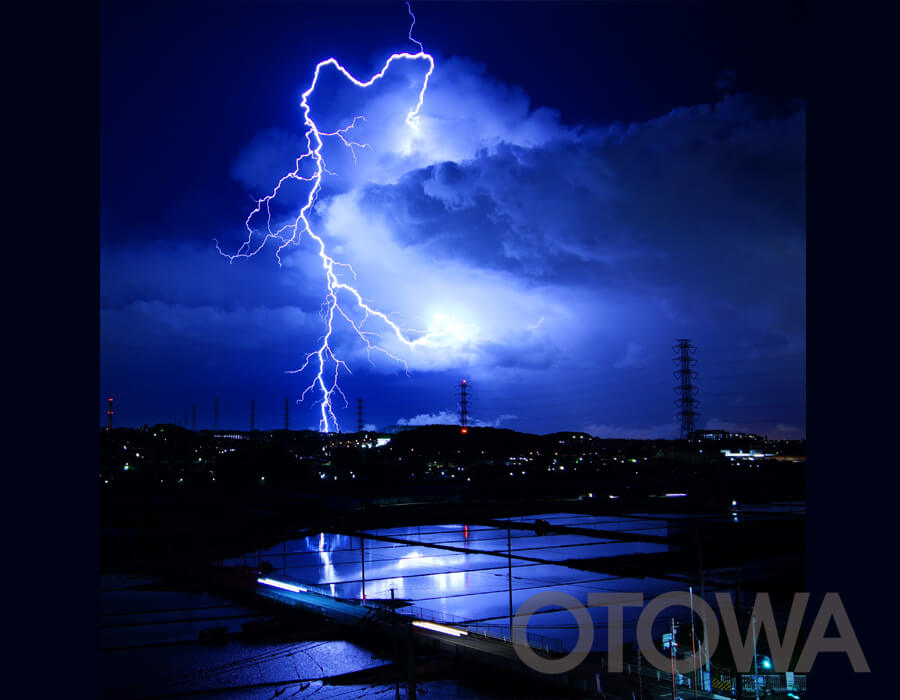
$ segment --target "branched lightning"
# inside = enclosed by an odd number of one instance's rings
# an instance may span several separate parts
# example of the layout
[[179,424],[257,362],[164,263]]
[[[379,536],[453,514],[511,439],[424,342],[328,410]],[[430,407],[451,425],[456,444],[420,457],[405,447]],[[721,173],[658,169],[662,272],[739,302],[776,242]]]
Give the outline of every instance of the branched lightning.
[[[420,50],[416,53],[396,53],[391,55],[380,70],[366,81],[359,81],[333,57],[319,62],[316,66],[312,83],[302,95],[300,105],[306,130],[305,135],[307,150],[296,159],[294,170],[281,178],[269,195],[255,201],[256,205],[244,222],[249,235],[235,254],[224,253],[216,240],[217,250],[230,261],[255,255],[273,239],[279,242],[275,255],[280,267],[282,250],[290,244],[299,244],[304,231],[317,245],[327,285],[327,290],[321,314],[325,324],[325,333],[320,339],[318,348],[307,354],[301,367],[289,373],[301,373],[312,364],[317,370],[314,379],[301,395],[301,402],[310,391],[319,391],[320,431],[329,432],[339,427],[331,403],[335,393],[346,399],[338,384],[340,369],[350,371],[346,363],[335,355],[331,345],[335,321],[343,318],[366,345],[367,353],[378,351],[407,367],[405,361],[376,344],[378,333],[364,329],[364,324],[371,318],[379,320],[409,349],[462,328],[446,317],[439,317],[426,332],[400,327],[385,313],[369,305],[356,288],[338,277],[336,268],[347,268],[355,280],[356,274],[351,265],[337,261],[327,253],[325,240],[313,230],[308,217],[322,190],[324,175],[333,173],[327,169],[322,153],[324,138],[335,138],[348,148],[356,163],[356,149],[368,148],[367,144],[352,141],[351,133],[364,115],[355,116],[345,127],[331,132],[322,132],[313,119],[308,101],[315,91],[322,69],[331,66],[357,87],[367,88],[382,78],[395,61],[422,61],[428,65],[416,103],[405,118],[410,128],[418,130],[419,115],[434,66],[434,59],[412,35],[415,18],[408,1],[407,6],[412,19],[408,37]],[[273,231],[271,207],[283,184],[291,179],[311,184],[306,201],[293,221]],[[257,231],[250,222],[262,214],[266,220],[265,236],[254,246],[253,238]],[[356,322],[348,312],[347,301],[361,309],[362,319]],[[313,174],[301,175],[301,168],[308,160],[313,166]]]

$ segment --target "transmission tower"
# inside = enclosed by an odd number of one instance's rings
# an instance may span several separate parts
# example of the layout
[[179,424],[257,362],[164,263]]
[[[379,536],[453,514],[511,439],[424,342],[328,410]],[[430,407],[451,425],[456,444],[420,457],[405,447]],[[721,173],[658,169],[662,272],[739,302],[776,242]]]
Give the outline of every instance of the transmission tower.
[[364,431],[363,412],[363,403],[364,403],[362,398],[358,398],[357,403],[357,414],[358,432],[362,433]]
[[255,431],[255,400],[250,400],[250,431]]
[[289,397],[284,397],[284,430],[287,431],[289,430],[289,414],[290,416],[289,410],[290,402]]
[[107,414],[108,422],[107,429],[112,430],[114,410],[113,412],[113,398],[108,398],[108,407]]
[[696,395],[699,389],[692,383],[697,377],[697,373],[692,367],[698,362],[694,356],[697,348],[691,344],[690,339],[677,339],[677,344],[673,346],[673,350],[676,354],[672,361],[679,367],[672,373],[679,383],[673,388],[679,397],[674,400],[678,408],[676,415],[681,421],[681,439],[687,439],[691,433],[695,431],[696,418],[699,414],[696,409],[700,406]]
[[467,380],[464,379],[459,382],[459,390],[460,400],[459,404],[460,410],[459,414],[460,418],[461,433],[466,434],[468,431],[469,419],[469,396],[468,392],[469,386]]
[[214,430],[218,430],[219,426],[219,397],[215,397],[214,402],[214,421],[213,426]]
[[197,404],[193,402],[192,409],[192,430],[195,431],[197,430]]

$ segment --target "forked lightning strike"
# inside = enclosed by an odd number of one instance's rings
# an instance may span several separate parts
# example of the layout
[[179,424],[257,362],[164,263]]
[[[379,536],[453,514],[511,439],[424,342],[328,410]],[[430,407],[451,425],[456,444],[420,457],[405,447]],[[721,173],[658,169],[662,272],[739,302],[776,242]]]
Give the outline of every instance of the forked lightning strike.
[[[416,104],[407,115],[406,122],[412,129],[418,129],[418,119],[434,64],[434,59],[412,35],[415,17],[407,1],[407,6],[412,20],[408,37],[420,48],[417,53],[395,53],[389,57],[380,71],[364,82],[355,78],[333,57],[318,63],[310,87],[303,93],[300,105],[303,113],[307,150],[295,160],[295,170],[282,177],[269,195],[258,200],[245,221],[248,238],[234,255],[224,254],[216,240],[218,251],[230,260],[256,255],[272,238],[280,241],[275,256],[281,266],[280,252],[289,244],[299,244],[302,232],[306,232],[317,244],[327,283],[327,291],[322,313],[326,328],[318,349],[307,354],[303,366],[289,373],[302,373],[312,362],[318,369],[315,378],[302,394],[301,402],[311,390],[318,389],[321,395],[319,402],[321,411],[320,430],[330,432],[339,426],[333,411],[332,398],[336,391],[346,402],[346,398],[338,385],[339,372],[342,367],[349,372],[347,364],[335,355],[330,344],[337,315],[343,318],[366,345],[368,353],[375,349],[407,367],[406,362],[373,342],[378,333],[362,329],[369,317],[380,319],[403,345],[412,348],[459,329],[445,317],[438,318],[427,332],[399,327],[384,313],[368,305],[355,287],[339,279],[335,271],[335,266],[346,267],[357,278],[352,266],[336,261],[327,253],[324,239],[313,230],[307,217],[321,192],[324,174],[333,174],[326,167],[322,153],[323,137],[336,138],[349,149],[356,163],[356,149],[369,147],[351,139],[350,134],[359,120],[366,120],[363,115],[355,116],[347,126],[332,132],[322,132],[311,117],[308,99],[315,91],[322,69],[330,65],[358,87],[367,88],[383,77],[393,62],[399,60],[424,61],[428,66]],[[289,179],[311,183],[307,199],[295,220],[272,231],[271,203],[277,196],[282,185]],[[264,212],[266,219],[266,235],[254,248],[252,220]],[[361,321],[354,321],[339,300],[339,291],[349,297],[363,312]],[[303,176],[300,171],[303,161],[310,161],[314,167],[313,175]]]

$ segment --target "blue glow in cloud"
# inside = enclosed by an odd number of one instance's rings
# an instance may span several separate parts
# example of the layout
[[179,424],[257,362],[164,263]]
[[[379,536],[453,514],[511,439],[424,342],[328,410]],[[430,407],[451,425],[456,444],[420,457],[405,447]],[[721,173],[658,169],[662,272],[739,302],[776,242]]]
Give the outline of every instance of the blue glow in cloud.
[[[805,107],[777,107],[764,98],[732,93],[716,102],[675,109],[648,121],[621,125],[564,124],[558,113],[532,105],[525,90],[494,80],[484,66],[462,57],[434,55],[435,63],[414,127],[407,120],[418,103],[427,61],[399,60],[367,89],[357,88],[332,65],[324,66],[308,112],[323,133],[337,134],[365,114],[343,137],[368,146],[349,149],[339,136],[323,137],[321,153],[329,171],[305,215],[331,261],[352,264],[356,277],[337,265],[332,279],[302,219],[300,245],[281,248],[281,269],[271,253],[292,237],[288,229],[260,255],[225,266],[205,242],[216,236],[225,250],[238,251],[242,238],[238,213],[232,227],[178,228],[159,234],[161,241],[102,248],[102,339],[109,377],[147,375],[157,387],[165,367],[215,386],[240,376],[245,394],[263,385],[279,399],[297,385],[282,372],[297,367],[322,335],[321,302],[331,282],[352,284],[369,308],[381,310],[400,328],[429,329],[443,317],[465,321],[414,351],[382,323],[380,345],[409,368],[411,379],[389,355],[370,354],[351,325],[333,326],[331,350],[354,370],[346,379],[358,394],[378,386],[385,409],[378,423],[440,414],[449,401],[435,388],[469,375],[481,388],[478,419],[492,425],[504,413],[520,416],[503,424],[526,430],[580,429],[612,435],[664,433],[671,422],[670,351],[671,339],[688,335],[700,346],[703,421],[754,428],[761,417],[710,399],[769,387],[782,405],[801,395],[805,326]],[[231,172],[242,194],[261,201],[308,147],[302,109],[294,116],[297,129],[263,123],[233,160]],[[309,199],[310,181],[286,180],[272,209],[272,232],[294,222]],[[802,430],[803,411],[789,408],[772,415],[771,427]],[[770,366],[787,374],[731,380],[728,376]],[[316,173],[314,156],[301,161],[298,179]],[[365,313],[351,296],[347,315],[357,323]],[[250,223],[267,232],[262,208]],[[326,428],[338,419],[326,406]]]

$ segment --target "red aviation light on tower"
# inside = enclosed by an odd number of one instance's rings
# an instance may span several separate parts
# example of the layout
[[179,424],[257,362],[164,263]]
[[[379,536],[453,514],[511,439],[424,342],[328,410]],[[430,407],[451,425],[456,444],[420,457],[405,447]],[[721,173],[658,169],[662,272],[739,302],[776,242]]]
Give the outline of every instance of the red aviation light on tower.
[[460,400],[459,407],[459,422],[461,429],[461,434],[468,434],[469,418],[469,413],[468,384],[466,378],[459,381],[459,396]]

